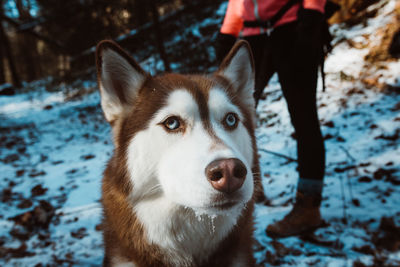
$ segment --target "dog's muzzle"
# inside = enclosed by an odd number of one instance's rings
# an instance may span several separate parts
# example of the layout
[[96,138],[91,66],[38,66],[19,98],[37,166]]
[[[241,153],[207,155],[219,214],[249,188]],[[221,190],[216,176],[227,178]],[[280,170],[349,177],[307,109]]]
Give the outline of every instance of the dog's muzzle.
[[220,159],[212,161],[205,169],[205,173],[208,180],[211,183],[212,187],[221,192],[226,193],[232,193],[236,191],[241,188],[245,180],[247,173],[246,167],[243,162],[236,158],[230,158],[226,159]]

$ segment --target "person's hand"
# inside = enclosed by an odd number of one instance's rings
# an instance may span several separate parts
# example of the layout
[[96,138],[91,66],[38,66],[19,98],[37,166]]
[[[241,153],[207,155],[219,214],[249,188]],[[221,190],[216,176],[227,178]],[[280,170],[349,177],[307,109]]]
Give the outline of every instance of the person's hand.
[[219,32],[216,39],[215,46],[215,50],[217,61],[220,62],[223,60],[235,43],[237,39],[235,36],[228,34],[224,34],[220,32]]

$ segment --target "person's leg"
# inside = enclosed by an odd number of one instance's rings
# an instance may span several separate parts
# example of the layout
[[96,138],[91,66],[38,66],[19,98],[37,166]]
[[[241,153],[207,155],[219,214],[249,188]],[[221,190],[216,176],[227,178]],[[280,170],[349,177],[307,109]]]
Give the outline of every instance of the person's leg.
[[299,178],[297,189],[296,201],[293,209],[284,219],[273,224],[267,228],[267,233],[273,236],[282,237],[291,235],[295,235],[314,228],[321,224],[319,209],[321,198],[325,165],[325,150],[317,113],[316,96],[318,61],[318,47],[307,47],[296,44],[296,24],[291,24],[283,27],[275,32],[272,38],[272,45],[274,53],[274,59],[283,93],[286,100],[297,142],[297,147]]
[[254,94],[255,104],[257,108],[257,106],[264,89],[275,71],[272,62],[269,46],[270,46],[267,34],[257,35],[244,37],[244,40],[248,41],[252,50],[255,68],[255,85]]
[[[255,86],[254,90],[255,106],[257,107],[259,101],[265,87],[275,71],[274,71],[272,63],[271,55],[268,48],[269,44],[267,35],[264,34],[262,35],[247,36],[242,39],[246,40],[249,44],[252,51],[254,61],[255,73]],[[259,203],[262,202],[268,202],[264,192],[257,197],[256,201]]]

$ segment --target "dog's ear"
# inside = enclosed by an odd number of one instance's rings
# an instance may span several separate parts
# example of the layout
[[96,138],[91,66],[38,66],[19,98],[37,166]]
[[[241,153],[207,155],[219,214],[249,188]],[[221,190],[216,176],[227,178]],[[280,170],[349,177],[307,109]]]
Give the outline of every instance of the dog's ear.
[[97,78],[101,95],[101,105],[106,118],[108,122],[112,123],[119,117],[132,108],[139,91],[148,75],[134,60],[134,59],[115,43],[106,39],[98,44],[96,50],[96,56]]
[[255,105],[254,97],[253,96],[255,81],[255,72],[252,54],[249,44],[246,41],[243,40],[236,42],[236,43],[221,64],[220,68],[218,69],[217,74],[222,76],[232,83],[234,92],[233,93],[239,97],[248,106],[253,108]]

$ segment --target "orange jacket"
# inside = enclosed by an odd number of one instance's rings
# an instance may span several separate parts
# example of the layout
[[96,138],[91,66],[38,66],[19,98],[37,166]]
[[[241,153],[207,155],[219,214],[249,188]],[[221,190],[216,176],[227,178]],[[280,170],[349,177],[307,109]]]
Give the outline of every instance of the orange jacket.
[[[229,0],[228,6],[220,32],[224,34],[229,34],[237,37],[242,30],[242,36],[257,35],[266,32],[266,29],[260,28],[243,28],[243,21],[253,21],[258,20],[262,21],[270,19],[290,0]],[[275,27],[297,20],[297,13],[300,6],[300,2],[291,7],[274,26]],[[305,9],[313,9],[323,13],[326,0],[303,0],[302,4]]]

